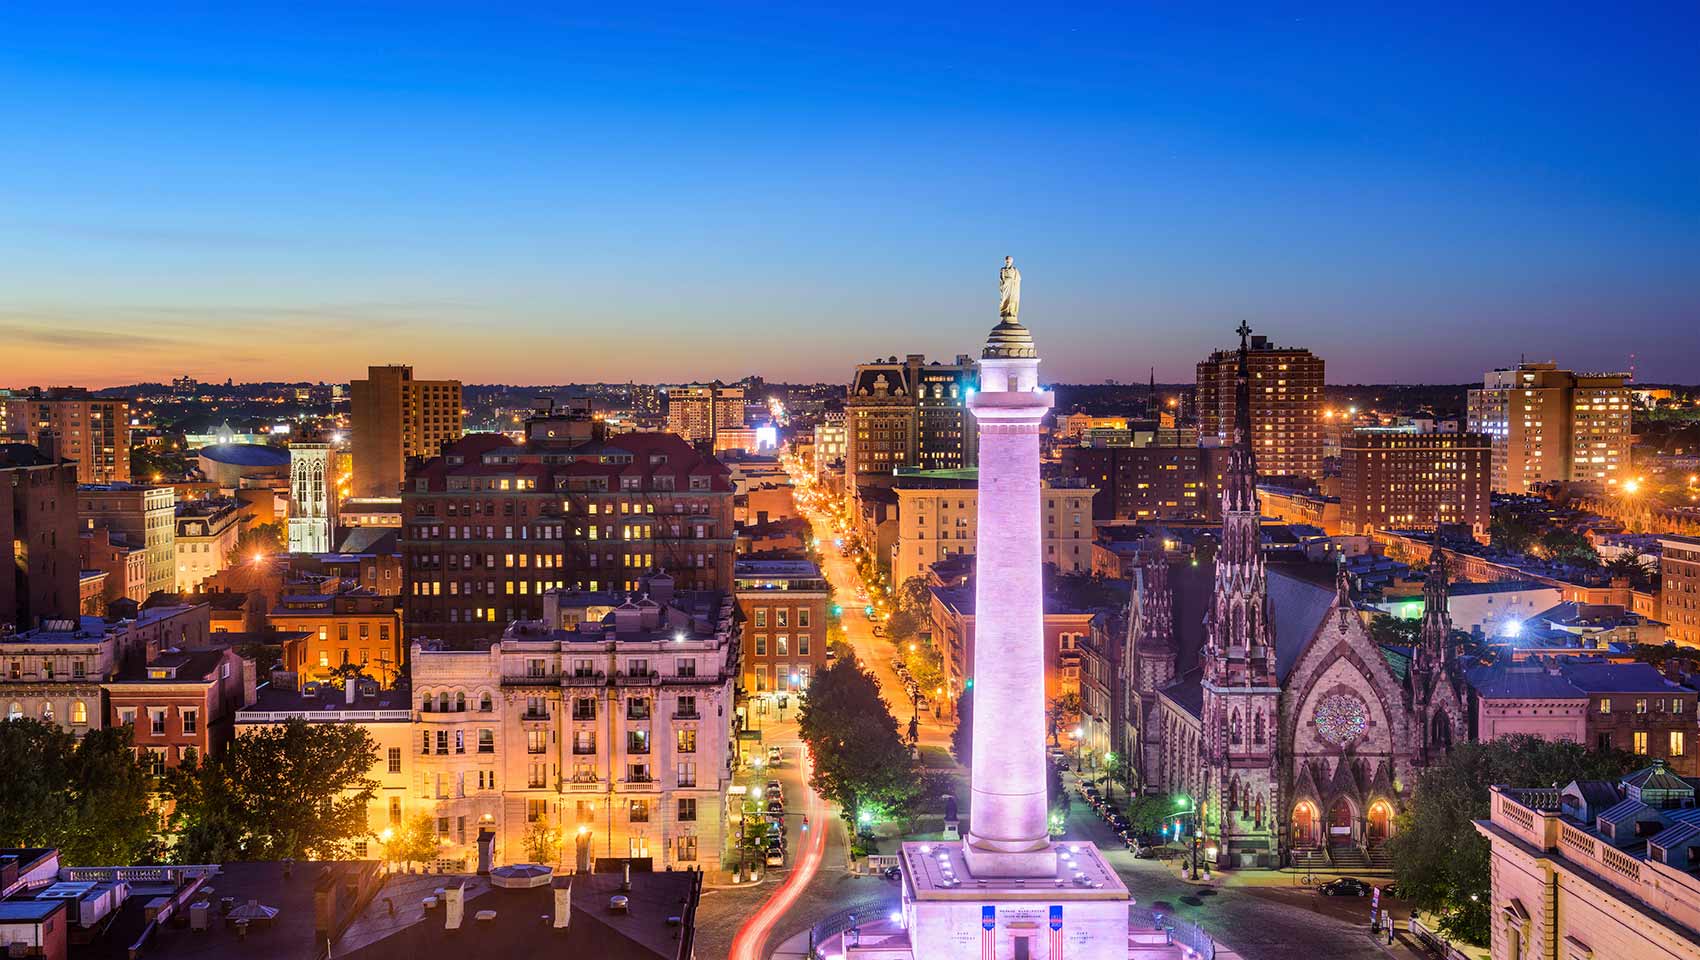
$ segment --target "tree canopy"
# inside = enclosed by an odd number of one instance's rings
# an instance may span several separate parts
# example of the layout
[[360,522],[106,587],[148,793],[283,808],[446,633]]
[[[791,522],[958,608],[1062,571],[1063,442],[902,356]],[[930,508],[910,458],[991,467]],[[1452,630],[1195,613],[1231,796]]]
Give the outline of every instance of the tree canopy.
[[378,752],[368,730],[353,724],[311,724],[297,717],[283,724],[236,737],[222,756],[178,773],[169,786],[176,803],[177,858],[185,861],[278,859],[288,857],[335,859],[351,857],[353,843],[368,836],[368,806],[379,784],[368,776]]
[[918,796],[922,785],[913,755],[900,736],[897,723],[879,692],[875,679],[852,660],[840,658],[811,680],[810,689],[798,718],[801,737],[809,747],[815,765],[811,785],[825,798],[840,804],[844,818],[854,825],[864,808],[875,814],[891,817],[906,813]]
[[1532,786],[1563,785],[1578,779],[1613,779],[1647,764],[1647,758],[1620,751],[1590,751],[1577,743],[1548,741],[1524,734],[1483,743],[1457,743],[1440,763],[1423,772],[1388,844],[1400,888],[1422,908],[1440,915],[1443,933],[1477,944],[1486,943],[1489,933],[1490,847],[1471,822],[1491,816],[1491,785]]
[[130,726],[89,731],[80,741],[58,726],[29,719],[0,721],[0,770],[9,772],[0,778],[0,847],[57,847],[65,865],[107,865],[146,862],[157,857],[155,838],[159,820],[149,805],[152,780],[135,756]]
[[227,567],[236,566],[242,563],[251,561],[257,556],[271,556],[284,551],[286,546],[282,524],[274,522],[267,524],[256,524],[242,531],[233,545],[227,552],[225,562]]

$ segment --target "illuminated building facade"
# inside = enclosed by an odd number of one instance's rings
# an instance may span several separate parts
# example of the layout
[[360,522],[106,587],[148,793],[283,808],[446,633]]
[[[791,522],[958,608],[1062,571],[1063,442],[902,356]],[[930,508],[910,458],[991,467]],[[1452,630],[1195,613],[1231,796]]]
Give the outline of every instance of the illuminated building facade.
[[1521,363],[1516,368],[1491,370],[1484,376],[1483,387],[1468,391],[1468,430],[1486,435],[1492,443],[1492,491],[1502,493],[1525,493],[1547,482],[1574,482],[1614,486],[1631,474],[1632,397],[1624,373],[1579,374],[1558,368],[1553,362]]

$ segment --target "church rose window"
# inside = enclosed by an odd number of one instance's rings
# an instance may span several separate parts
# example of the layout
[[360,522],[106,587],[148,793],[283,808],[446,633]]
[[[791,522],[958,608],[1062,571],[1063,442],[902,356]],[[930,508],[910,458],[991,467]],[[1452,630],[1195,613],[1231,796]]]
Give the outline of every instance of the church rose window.
[[1324,739],[1338,746],[1344,746],[1361,737],[1368,727],[1368,711],[1363,701],[1354,695],[1343,693],[1330,695],[1322,699],[1316,708],[1314,718],[1319,735]]

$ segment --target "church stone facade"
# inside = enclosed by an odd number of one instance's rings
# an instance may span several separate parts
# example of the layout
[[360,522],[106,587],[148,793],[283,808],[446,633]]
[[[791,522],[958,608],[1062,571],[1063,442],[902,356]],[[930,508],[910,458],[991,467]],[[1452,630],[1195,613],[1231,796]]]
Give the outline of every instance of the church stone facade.
[[[1450,647],[1444,559],[1431,559],[1421,642],[1411,651],[1381,648],[1356,610],[1343,569],[1330,585],[1299,572],[1268,568],[1262,556],[1254,447],[1244,428],[1237,428],[1223,491],[1223,528],[1195,664],[1186,664],[1180,646],[1166,572],[1142,569],[1135,605],[1129,713],[1144,725],[1140,756],[1146,782],[1164,791],[1187,794],[1219,867],[1275,867],[1290,863],[1351,868],[1385,865],[1384,847],[1417,773],[1467,731],[1461,678]],[[1236,401],[1247,404],[1250,387],[1242,358]]]

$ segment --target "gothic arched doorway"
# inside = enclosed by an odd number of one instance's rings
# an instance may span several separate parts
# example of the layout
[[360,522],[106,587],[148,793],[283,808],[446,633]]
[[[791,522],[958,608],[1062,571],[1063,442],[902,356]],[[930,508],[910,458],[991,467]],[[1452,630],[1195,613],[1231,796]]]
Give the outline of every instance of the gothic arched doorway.
[[1319,841],[1318,828],[1319,828],[1317,808],[1308,801],[1301,801],[1293,807],[1292,819],[1291,840],[1293,848],[1306,848],[1318,846]]
[[1370,805],[1367,815],[1367,839],[1370,846],[1376,846],[1385,841],[1390,836],[1391,822],[1391,806],[1384,800],[1378,800]]
[[1327,830],[1329,843],[1336,845],[1348,845],[1354,842],[1353,809],[1350,801],[1343,796],[1335,799],[1329,807]]

